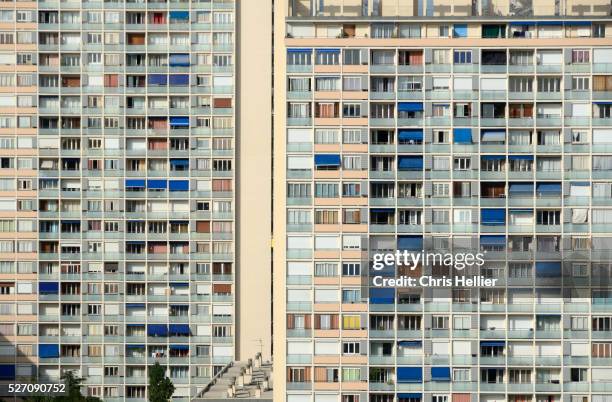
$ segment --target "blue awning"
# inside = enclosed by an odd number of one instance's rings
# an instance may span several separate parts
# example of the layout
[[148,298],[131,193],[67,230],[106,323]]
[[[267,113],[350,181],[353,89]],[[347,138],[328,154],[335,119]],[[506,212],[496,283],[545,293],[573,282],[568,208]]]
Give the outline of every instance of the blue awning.
[[169,285],[175,287],[189,287],[189,283],[181,282],[174,282],[169,284]]
[[397,243],[397,250],[415,250],[419,251],[423,249],[423,236],[398,236]]
[[320,49],[316,49],[316,52],[319,53],[340,53],[340,49],[330,48],[322,48]]
[[481,341],[480,345],[482,346],[493,347],[504,347],[505,345],[505,341]]
[[145,347],[145,345],[143,344],[127,344],[126,347],[128,349],[144,349]]
[[539,193],[558,193],[560,194],[562,189],[561,184],[562,183],[538,183],[536,188],[536,192]]
[[190,66],[190,58],[189,54],[170,54],[169,57],[169,66],[172,67],[186,67]]
[[398,169],[403,171],[410,170],[414,170],[418,171],[423,169],[423,157],[411,156],[398,156]]
[[510,22],[510,26],[535,26],[537,22],[533,21],[516,21],[514,22]]
[[189,117],[183,116],[173,116],[175,117],[170,117],[170,119],[169,123],[171,127],[189,127],[190,123],[189,121]]
[[458,38],[467,37],[468,33],[468,28],[467,24],[454,24],[453,27],[453,36]]
[[141,179],[126,179],[125,182],[125,187],[128,188],[128,187],[133,188],[145,188],[145,180]]
[[147,188],[150,189],[154,189],[159,190],[168,188],[167,187],[167,180],[159,179],[149,179],[147,183]]
[[403,347],[422,347],[422,341],[399,341],[398,344],[398,346]]
[[505,246],[506,242],[506,240],[505,236],[501,235],[484,235],[480,236],[480,244],[483,245],[494,246],[498,246],[500,245]]
[[397,106],[398,112],[416,112],[423,111],[424,107],[422,102],[399,102]]
[[4,380],[8,380],[15,379],[16,373],[16,366],[11,364],[0,364],[0,379]]
[[189,20],[189,12],[187,11],[170,11],[169,13],[169,17],[170,19],[185,20]]
[[561,21],[538,21],[537,24],[539,26],[558,26],[563,25],[563,22]]
[[189,85],[189,75],[185,74],[175,74],[169,76],[169,84],[172,86],[185,86]]
[[312,52],[312,48],[290,48],[286,50],[289,53],[310,53]]
[[412,142],[410,141],[418,142],[423,141],[423,130],[421,129],[403,129],[398,131],[398,138],[399,142]]
[[59,283],[57,282],[39,282],[39,293],[42,294],[58,294],[59,292]]
[[454,144],[471,144],[472,142],[472,129],[470,128],[455,128],[453,131]]
[[171,345],[169,346],[170,350],[189,350],[189,345]]
[[340,166],[341,164],[341,160],[340,155],[334,154],[317,154],[314,156],[314,160],[315,166]]
[[169,190],[172,191],[189,191],[189,180],[170,180],[169,183]]
[[151,85],[167,85],[167,75],[165,74],[149,74],[148,77],[148,84]]
[[397,367],[397,379],[398,383],[422,383],[422,367]]
[[133,245],[143,245],[146,243],[143,241],[132,241],[128,240],[127,242],[126,240],[126,244]]
[[189,324],[170,324],[169,327],[169,332],[171,336],[181,336],[185,335],[186,336],[190,335],[190,329]]
[[534,184],[532,183],[510,183],[509,186],[509,193],[533,193],[534,188]]
[[532,155],[509,155],[509,159],[512,160],[534,160],[534,156]]
[[431,377],[433,381],[450,381],[451,379],[451,374],[450,367],[432,367],[431,370]]
[[481,138],[483,142],[501,142],[505,141],[506,134],[505,130],[482,130],[481,133]]
[[369,304],[394,304],[395,300],[395,292],[394,288],[373,287],[369,289]]
[[60,354],[59,344],[39,344],[38,347],[38,353],[40,358],[57,358],[61,355]]
[[536,277],[544,278],[555,277],[561,277],[561,262],[557,261],[558,262],[536,262]]
[[598,101],[596,102],[592,102],[596,105],[612,105],[612,101]]
[[567,26],[590,26],[592,25],[592,21],[566,21],[563,23]]
[[170,165],[174,167],[179,167],[188,168],[189,166],[189,159],[170,159]]
[[422,394],[420,393],[398,393],[397,395],[398,399],[422,399]]
[[505,217],[505,213],[506,213],[505,209],[481,209],[481,223],[489,225],[504,225],[506,221]]
[[481,158],[483,160],[505,160],[505,155],[482,155]]
[[126,308],[145,308],[145,304],[143,303],[127,303],[126,306]]
[[148,324],[147,328],[147,332],[148,336],[159,337],[164,337],[168,336],[168,326],[164,324]]
[[143,327],[146,325],[143,323],[139,324],[126,324],[126,327]]

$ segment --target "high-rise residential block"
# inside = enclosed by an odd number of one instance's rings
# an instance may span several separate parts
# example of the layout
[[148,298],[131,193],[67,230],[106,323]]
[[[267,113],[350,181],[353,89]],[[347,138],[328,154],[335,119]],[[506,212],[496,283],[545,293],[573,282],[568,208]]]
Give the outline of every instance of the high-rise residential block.
[[[270,295],[270,140],[271,103],[260,105],[258,119],[241,102],[251,103],[260,86],[270,88],[271,66],[270,20],[258,32],[249,32],[253,23],[271,19],[271,6],[255,9],[253,2],[217,0],[17,1],[0,3],[0,321],[0,380],[8,382],[58,383],[63,373],[70,370],[85,379],[83,393],[109,401],[147,399],[147,368],[159,361],[176,387],[175,400],[196,398],[222,368],[236,360],[246,360],[259,352],[270,359],[270,306],[252,303],[258,292],[237,283],[238,277],[256,284],[259,293]],[[257,47],[257,77],[241,66],[241,48],[247,57]],[[256,198],[239,190],[242,181],[261,188]]]
[[[416,0],[289,0],[275,2],[275,279],[275,400],[293,402],[455,402],[478,401],[545,402],[610,401],[612,397],[612,294],[609,287],[612,234],[612,25],[610,0],[485,0],[480,1]],[[495,287],[435,288],[371,287],[371,256],[396,250],[485,253],[485,264],[475,273],[498,281]],[[434,264],[409,271],[392,265],[385,276],[454,276],[453,268]]]

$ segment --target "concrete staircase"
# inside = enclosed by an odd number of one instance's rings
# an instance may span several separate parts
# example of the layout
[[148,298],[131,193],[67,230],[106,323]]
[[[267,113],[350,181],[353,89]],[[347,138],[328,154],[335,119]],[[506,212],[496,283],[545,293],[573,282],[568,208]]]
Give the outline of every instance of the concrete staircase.
[[240,361],[234,362],[220,375],[215,378],[204,391],[200,394],[196,400],[210,402],[231,399],[240,399],[244,401],[259,400],[272,400],[272,363],[267,361],[265,363],[259,354],[255,358],[248,361]]

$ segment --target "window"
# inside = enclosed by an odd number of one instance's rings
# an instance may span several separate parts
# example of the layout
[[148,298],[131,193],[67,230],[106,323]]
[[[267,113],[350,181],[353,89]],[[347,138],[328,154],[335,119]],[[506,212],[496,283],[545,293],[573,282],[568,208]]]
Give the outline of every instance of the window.
[[348,65],[357,65],[361,64],[361,49],[345,49],[343,52],[343,64]]
[[471,64],[472,62],[472,54],[471,50],[455,50],[454,53],[453,60],[454,64]]
[[361,104],[359,103],[344,103],[343,106],[343,117],[348,118],[361,117]]
[[582,64],[589,63],[590,61],[590,53],[588,49],[573,49],[571,55],[572,64]]
[[588,91],[590,87],[589,83],[590,81],[589,77],[572,76],[572,90],[579,91]]

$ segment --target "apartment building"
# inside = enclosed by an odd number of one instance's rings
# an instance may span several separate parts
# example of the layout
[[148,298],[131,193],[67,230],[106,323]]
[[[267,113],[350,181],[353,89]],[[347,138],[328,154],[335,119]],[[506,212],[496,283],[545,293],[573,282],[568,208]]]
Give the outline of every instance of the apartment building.
[[[269,231],[269,204],[270,108],[260,107],[257,114],[240,103],[251,103],[254,95],[270,87],[271,27],[247,34],[250,24],[271,19],[271,8],[259,10],[253,4],[224,0],[1,1],[0,5],[0,322],[0,381],[54,383],[69,369],[85,379],[83,393],[110,401],[147,399],[147,367],[159,361],[176,387],[175,400],[194,399],[223,367],[234,360],[252,358],[257,351],[270,358],[270,308],[247,301],[259,294],[251,288],[238,285],[238,279],[252,282],[262,294],[270,294]],[[257,76],[240,66],[240,58],[249,55],[260,41]],[[256,197],[237,190],[242,180],[263,190]],[[243,137],[237,132],[245,124],[251,130]]]
[[[612,401],[612,294],[609,288],[612,203],[612,11],[610,1],[566,0],[397,1],[393,0],[291,0],[275,2],[275,240],[275,385],[275,398],[292,402],[463,402],[468,401],[555,402]],[[496,288],[404,289],[367,287],[371,254],[397,250],[487,252],[484,266],[476,273],[499,280]],[[420,266],[416,273],[438,276],[453,274],[439,266]],[[385,273],[393,278],[408,273],[394,267]]]

